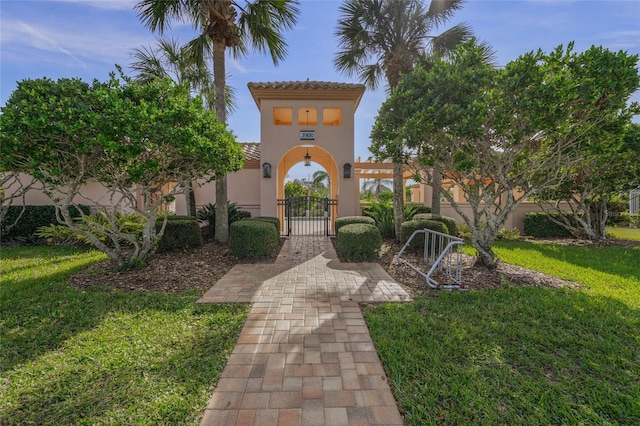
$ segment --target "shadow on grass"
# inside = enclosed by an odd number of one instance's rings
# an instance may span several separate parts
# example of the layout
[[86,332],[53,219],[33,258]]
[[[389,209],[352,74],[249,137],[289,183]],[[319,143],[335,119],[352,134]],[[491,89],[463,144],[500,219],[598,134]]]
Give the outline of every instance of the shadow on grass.
[[[248,309],[245,304],[196,306],[197,293],[179,295],[150,292],[127,292],[112,290],[108,288],[85,290],[71,288],[65,283],[73,273],[97,260],[95,252],[61,249],[57,261],[49,262],[48,255],[36,248],[40,256],[22,257],[23,252],[8,253],[3,249],[3,268],[0,286],[0,424],[125,423],[136,421],[153,424],[173,424],[196,423],[245,321]],[[30,258],[35,270],[30,274],[22,263]],[[11,259],[15,260],[11,268],[5,268]]]
[[593,297],[584,292],[535,288],[455,294],[441,293],[438,298],[422,299],[410,304],[374,306],[367,310],[365,317],[399,403],[404,413],[407,425],[446,424],[640,424],[640,387],[637,382],[640,375],[640,312],[613,298]]

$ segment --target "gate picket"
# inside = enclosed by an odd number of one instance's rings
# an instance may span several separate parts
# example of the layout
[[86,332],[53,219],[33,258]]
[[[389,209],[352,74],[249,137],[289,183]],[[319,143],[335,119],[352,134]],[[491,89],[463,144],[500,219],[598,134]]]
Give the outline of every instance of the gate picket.
[[278,199],[278,215],[283,225],[283,235],[307,236],[330,235],[334,235],[333,225],[337,212],[337,200],[332,199],[308,196]]

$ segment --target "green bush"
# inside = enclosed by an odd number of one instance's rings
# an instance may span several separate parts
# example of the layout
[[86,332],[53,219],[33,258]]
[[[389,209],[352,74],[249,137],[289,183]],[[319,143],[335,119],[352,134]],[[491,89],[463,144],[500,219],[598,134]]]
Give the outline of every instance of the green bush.
[[[167,215],[166,216],[168,221],[185,220],[195,220],[196,218],[192,217],[194,216],[182,215],[169,214]],[[165,215],[159,215],[157,220],[161,221],[164,219]]]
[[346,225],[360,223],[368,224],[372,225],[376,225],[375,221],[372,217],[366,216],[346,216],[342,217],[336,218],[335,223],[335,230],[336,234],[341,227]]
[[426,214],[431,213],[431,207],[425,205],[419,204],[410,203],[406,204],[404,209],[405,213],[405,219],[410,220],[414,219],[416,214]]
[[338,256],[349,261],[370,261],[374,260],[377,253],[380,249],[382,242],[382,238],[379,230],[375,225],[364,223],[354,223],[341,226],[337,232],[336,241],[336,248]]
[[640,213],[631,214],[627,212],[622,212],[617,219],[613,224],[620,227],[631,227],[636,228],[640,227]]
[[[186,219],[168,219],[163,236],[159,243],[156,251],[159,253],[180,249],[198,247],[203,245],[202,233],[198,222],[194,217],[187,216]],[[163,219],[161,218],[156,221],[156,230],[159,231],[162,225]]]
[[[196,215],[197,219],[209,226],[209,236],[215,236],[215,204],[209,203],[198,210]],[[251,213],[247,211],[239,209],[236,203],[228,201],[228,223],[229,227],[234,222],[251,217]],[[176,216],[180,218],[185,216]]]
[[503,228],[498,231],[496,238],[499,240],[513,241],[520,240],[521,236],[520,231],[516,228],[509,230],[505,228]]
[[[10,206],[0,226],[0,233],[3,238],[8,238],[12,239],[21,238],[29,239],[35,235],[40,227],[58,224],[56,216],[56,207],[52,205],[45,205],[39,206],[31,205],[27,205],[20,218],[23,206]],[[90,207],[85,205],[79,205],[76,207],[71,205],[70,210],[71,216],[75,218],[81,216],[79,209],[86,215],[90,215]],[[6,224],[13,224],[19,216],[19,221],[7,231],[5,228]]]
[[383,237],[395,237],[394,221],[393,206],[391,200],[387,199],[388,200],[373,201],[369,204],[362,207],[362,215],[373,218],[380,232]]
[[255,221],[259,221],[273,224],[275,228],[278,235],[280,234],[280,229],[281,226],[280,221],[277,217],[265,216],[258,216],[254,218],[249,219]]
[[273,223],[273,221],[258,220],[254,219],[246,220],[235,222],[230,226],[229,245],[230,250],[233,255],[241,259],[256,260],[266,258],[273,258],[277,253],[279,238],[279,233]]
[[[420,230],[427,229],[438,232],[448,234],[446,225],[442,221],[419,219],[414,219],[404,222],[401,226],[401,240],[402,244],[405,244],[416,230]],[[422,249],[424,246],[424,237],[416,237],[411,243],[409,247],[412,249]],[[431,245],[431,241],[428,242],[429,248]],[[435,250],[439,250],[438,246]]]
[[40,227],[34,235],[43,240],[48,244],[53,245],[73,245],[81,243],[88,243],[85,238],[75,233],[72,229],[65,225],[58,225],[53,224]]
[[457,231],[457,236],[465,240],[470,240],[472,237],[472,232],[469,226],[465,223],[459,223],[456,225]]
[[457,223],[455,219],[447,216],[440,215],[429,213],[422,213],[414,215],[413,219],[418,220],[433,220],[438,221],[444,223],[448,231],[447,233],[454,236],[458,235],[457,227]]
[[[571,232],[564,227],[552,221],[550,217],[546,213],[540,212],[534,212],[530,213],[527,213],[524,218],[524,233],[526,235],[538,238],[567,238],[572,237]],[[569,218],[570,223],[575,224],[575,221],[571,213],[562,213],[568,220]],[[561,219],[561,213],[554,213],[550,215],[559,219]]]

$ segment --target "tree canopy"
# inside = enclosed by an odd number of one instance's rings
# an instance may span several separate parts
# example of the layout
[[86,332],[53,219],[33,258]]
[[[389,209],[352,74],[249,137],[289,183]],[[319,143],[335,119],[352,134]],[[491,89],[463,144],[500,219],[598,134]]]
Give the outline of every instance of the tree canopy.
[[[463,7],[465,0],[431,0],[427,6],[422,0],[346,0],[340,8],[341,15],[336,33],[341,47],[333,61],[336,69],[348,75],[355,75],[370,88],[376,88],[381,79],[386,80],[390,90],[394,89],[404,74],[410,73],[420,58],[447,55],[459,43],[470,38],[472,34],[471,28],[466,24],[459,24],[450,28],[439,34],[433,34],[453,17],[455,13]],[[402,141],[396,140],[395,149],[391,150],[391,141],[387,142],[388,152],[393,162],[393,191],[394,225],[396,238],[400,237],[400,227],[404,217],[404,199],[403,166],[405,160]]]
[[[140,0],[135,7],[143,24],[151,30],[162,35],[174,21],[190,23],[199,34],[184,47],[193,64],[203,64],[210,55],[213,62],[215,109],[218,119],[223,123],[227,122],[226,59],[226,49],[230,48],[235,57],[245,56],[251,48],[261,53],[269,54],[275,65],[286,56],[287,46],[282,32],[293,27],[296,23],[299,12],[297,0],[257,0],[253,1],[211,0]],[[227,243],[228,237],[227,176],[221,176],[216,182],[216,213],[215,236],[217,241]]]
[[[83,235],[120,266],[132,261],[143,262],[153,251],[164,227],[156,234],[155,222],[160,206],[176,194],[181,193],[188,182],[202,178],[213,179],[241,168],[244,160],[242,149],[233,136],[216,118],[214,113],[205,109],[201,98],[191,98],[188,85],[176,85],[167,79],[157,79],[145,84],[137,83],[126,78],[122,81],[113,75],[109,81],[88,83],[75,79],[52,79],[22,80],[3,108],[0,123],[2,139],[0,170],[25,172],[43,183],[44,189],[58,208],[61,215],[60,220],[80,234],[84,232],[69,215],[69,207],[79,200],[119,211],[134,211],[147,219],[141,241],[129,235],[124,237],[134,247],[133,254],[127,260],[114,235],[112,240],[115,248],[103,243],[97,235]],[[99,182],[107,189],[99,196],[85,192],[85,184],[92,181]]]
[[574,53],[572,43],[566,49],[561,46],[548,54],[541,51],[527,53],[506,65],[504,69],[496,69],[484,62],[482,50],[474,40],[461,46],[448,60],[438,59],[428,68],[419,66],[404,78],[381,108],[372,133],[372,151],[381,158],[391,157],[396,146],[392,141],[405,140],[405,154],[411,157],[420,170],[416,177],[430,183],[435,170],[463,189],[473,214],[467,214],[448,192],[442,193],[473,231],[472,243],[480,254],[480,262],[489,267],[495,267],[496,260],[491,247],[498,231],[518,205],[527,198],[568,181],[590,147],[597,146],[613,123],[628,123],[638,107],[628,101],[640,84],[637,68],[638,57],[624,52],[612,52],[600,47],[593,47],[582,53]]

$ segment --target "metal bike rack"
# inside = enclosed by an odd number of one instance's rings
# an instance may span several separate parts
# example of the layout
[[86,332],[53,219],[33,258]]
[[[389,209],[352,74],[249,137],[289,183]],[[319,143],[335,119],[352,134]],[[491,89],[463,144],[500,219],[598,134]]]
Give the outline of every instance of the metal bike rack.
[[[464,289],[461,276],[462,268],[462,255],[460,248],[465,242],[460,238],[427,229],[414,231],[396,257],[398,264],[404,264],[412,268],[419,274],[424,277],[428,286],[435,289]],[[431,265],[429,270],[426,274],[416,266],[401,258],[402,255],[415,237],[420,234],[424,235],[424,247],[423,260],[426,265]],[[436,271],[442,271],[454,284],[442,284],[433,279],[432,274]]]

